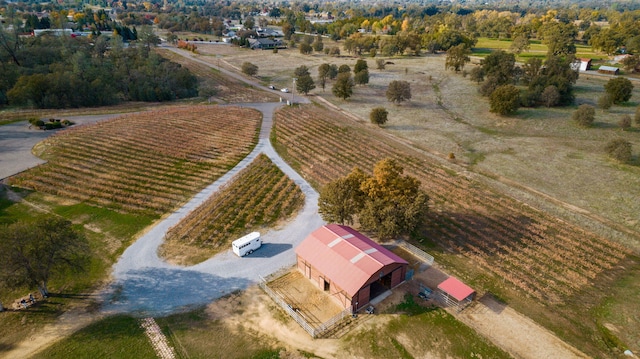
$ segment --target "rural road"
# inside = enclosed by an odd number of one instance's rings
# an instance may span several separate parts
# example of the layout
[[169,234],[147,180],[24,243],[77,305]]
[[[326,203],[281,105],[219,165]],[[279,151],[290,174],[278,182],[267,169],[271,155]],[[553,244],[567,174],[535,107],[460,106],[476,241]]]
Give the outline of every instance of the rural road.
[[[273,113],[280,103],[242,104],[242,106],[259,110],[264,114],[258,143],[252,152],[235,167],[215,182],[207,187],[181,208],[155,225],[126,250],[114,267],[113,273],[114,281],[110,288],[104,295],[103,310],[107,312],[125,312],[143,316],[165,315],[178,309],[208,303],[231,292],[244,289],[258,281],[260,276],[266,276],[295,263],[294,248],[315,229],[324,224],[317,210],[318,193],[297,173],[279,157],[269,141],[269,135],[273,120]],[[289,177],[295,182],[305,195],[305,203],[303,208],[294,219],[282,228],[272,230],[263,234],[264,246],[252,254],[241,258],[236,256],[229,250],[219,254],[202,263],[187,268],[166,263],[157,254],[158,248],[162,243],[167,230],[179,222],[243,169],[251,163],[260,153],[264,153]]]

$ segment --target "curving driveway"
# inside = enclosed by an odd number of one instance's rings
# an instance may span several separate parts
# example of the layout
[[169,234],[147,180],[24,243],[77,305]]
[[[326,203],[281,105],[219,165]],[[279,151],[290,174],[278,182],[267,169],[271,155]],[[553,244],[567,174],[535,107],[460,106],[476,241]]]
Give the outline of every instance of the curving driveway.
[[[164,315],[181,308],[208,303],[232,291],[243,289],[257,282],[261,276],[265,276],[296,263],[294,248],[315,229],[324,224],[317,211],[318,193],[276,153],[269,141],[273,113],[282,103],[249,103],[245,104],[232,104],[256,109],[262,112],[263,118],[258,143],[252,152],[235,167],[195,196],[181,208],[157,223],[127,249],[115,265],[113,271],[113,282],[101,296],[104,300],[103,311],[138,313],[142,315]],[[288,176],[295,182],[305,195],[305,205],[294,219],[281,228],[262,233],[264,244],[262,248],[251,255],[241,258],[236,256],[229,250],[195,266],[184,267],[168,264],[158,257],[157,252],[168,229],[176,224],[201,204],[240,171],[249,165],[260,153],[264,153]],[[30,130],[26,121],[4,125],[0,129],[0,180],[46,162],[32,154],[32,147],[57,131]],[[97,115],[89,116],[66,117],[79,125],[92,123],[121,115]],[[224,69],[219,69],[225,74],[255,86],[270,91],[256,81]],[[172,50],[208,66],[215,66],[194,57],[190,53],[171,48]],[[308,103],[308,99],[297,95],[294,101]]]
[[[114,282],[104,294],[103,310],[107,312],[126,312],[146,316],[165,315],[182,308],[208,303],[232,291],[244,289],[258,281],[261,276],[266,276],[295,263],[294,248],[315,229],[324,224],[317,210],[318,193],[276,153],[269,140],[273,113],[281,103],[242,104],[262,112],[263,119],[258,143],[252,152],[235,167],[215,182],[207,187],[181,208],[155,225],[126,250],[115,265],[113,270]],[[158,248],[162,243],[167,230],[178,223],[193,210],[201,204],[240,171],[251,163],[262,152],[300,187],[305,196],[305,203],[303,208],[292,221],[286,224],[284,228],[274,229],[262,234],[264,243],[262,248],[250,255],[241,258],[236,256],[229,250],[219,254],[202,263],[189,267],[184,267],[168,264],[158,257]]]

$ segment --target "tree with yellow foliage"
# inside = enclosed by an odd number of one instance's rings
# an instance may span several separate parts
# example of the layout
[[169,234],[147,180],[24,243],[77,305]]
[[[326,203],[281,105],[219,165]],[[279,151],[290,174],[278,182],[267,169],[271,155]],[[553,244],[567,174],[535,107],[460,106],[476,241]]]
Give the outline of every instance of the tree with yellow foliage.
[[429,196],[421,190],[419,180],[408,175],[403,175],[404,170],[394,159],[384,159],[375,165],[371,177],[357,167],[347,176],[338,179],[326,185],[321,191],[319,201],[319,211],[324,219],[331,222],[352,223],[356,217],[364,229],[377,232],[378,236],[385,238],[412,233],[422,224],[428,209]]

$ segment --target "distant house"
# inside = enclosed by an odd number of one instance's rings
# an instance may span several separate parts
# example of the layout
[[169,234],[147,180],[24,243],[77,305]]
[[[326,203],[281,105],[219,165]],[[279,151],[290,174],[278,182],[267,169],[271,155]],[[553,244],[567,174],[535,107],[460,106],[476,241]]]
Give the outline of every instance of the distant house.
[[263,38],[268,37],[284,37],[284,34],[279,30],[267,28],[258,28],[256,31],[259,37]]
[[45,34],[49,34],[55,36],[70,36],[73,32],[71,29],[67,28],[63,29],[37,29],[33,30],[34,36],[40,36]]
[[258,38],[256,39],[249,39],[249,47],[252,49],[263,49],[261,50],[279,48],[283,47],[283,43],[281,40],[265,38]]
[[592,59],[586,58],[580,58],[579,60],[580,62],[579,67],[579,71],[582,72],[590,70],[592,63]]
[[598,73],[613,75],[619,75],[619,68],[608,66],[600,66],[599,70],[598,68]]
[[614,64],[618,63],[622,63],[623,60],[629,57],[631,57],[631,55],[627,54],[621,54],[623,55],[618,55],[614,56],[613,61],[610,63]]

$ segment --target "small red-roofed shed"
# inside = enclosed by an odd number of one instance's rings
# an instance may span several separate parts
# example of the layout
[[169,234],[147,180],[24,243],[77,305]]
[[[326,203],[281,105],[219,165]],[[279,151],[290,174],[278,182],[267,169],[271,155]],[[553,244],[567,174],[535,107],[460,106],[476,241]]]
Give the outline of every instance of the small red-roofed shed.
[[336,224],[328,224],[314,231],[296,248],[297,262],[297,268],[318,287],[327,292],[345,308],[360,309],[366,305],[378,295],[404,282],[408,265],[406,261],[359,232],[350,227]]
[[470,303],[474,299],[476,292],[471,288],[456,278],[454,277],[450,277],[437,286],[439,296],[446,305],[462,307]]

